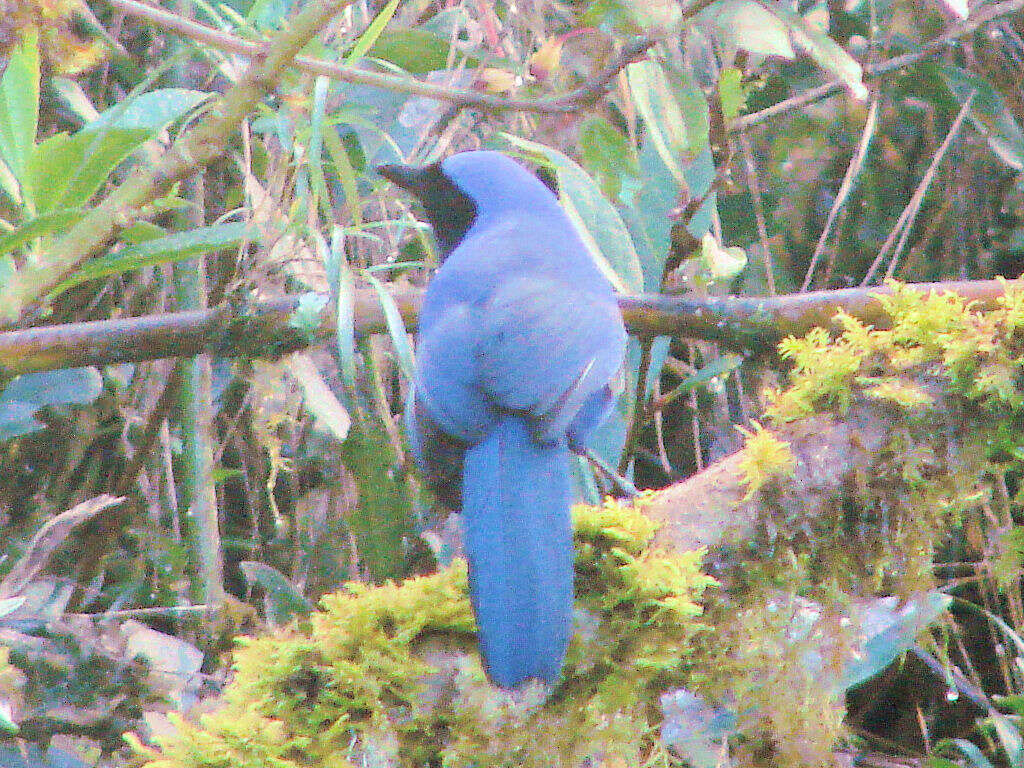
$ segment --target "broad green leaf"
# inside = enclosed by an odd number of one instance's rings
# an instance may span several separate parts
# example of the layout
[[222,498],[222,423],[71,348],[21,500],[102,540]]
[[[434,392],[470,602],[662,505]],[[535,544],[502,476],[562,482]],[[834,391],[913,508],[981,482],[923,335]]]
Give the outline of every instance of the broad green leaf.
[[391,340],[396,352],[397,361],[407,381],[413,381],[415,367],[412,343],[394,298],[383,284],[369,270],[364,270],[364,275],[375,290],[380,301]]
[[394,15],[400,0],[390,0],[376,16],[354,45],[351,51],[346,55],[345,63],[350,65],[365,56],[372,47]]
[[126,247],[111,255],[91,260],[82,265],[76,273],[58,285],[52,295],[58,294],[84,282],[145,267],[185,260],[234,246],[244,239],[254,237],[253,233],[245,223],[238,222],[212,225],[152,239],[138,245]]
[[603,193],[610,198],[630,197],[638,185],[639,165],[635,152],[624,135],[603,117],[591,116],[582,121],[579,128],[579,142],[583,163],[591,175],[598,179]]
[[668,79],[660,64],[646,60],[630,64],[626,70],[632,98],[638,112],[642,117],[650,139],[665,164],[679,182],[683,184],[683,174],[680,158],[688,151],[688,139],[685,121]]
[[1017,171],[1024,170],[1024,131],[1017,122],[1001,96],[986,79],[953,65],[938,65],[939,72],[951,92],[962,106],[973,92],[970,113],[971,120],[986,138],[992,151],[1009,166]]
[[148,138],[149,132],[141,130],[112,129],[100,134],[84,131],[71,135],[64,133],[55,134],[35,147],[29,160],[23,185],[23,193],[41,215],[62,208],[76,208],[84,205],[107,179],[116,166]]
[[601,193],[597,184],[580,166],[559,151],[541,144],[508,134],[502,134],[509,142],[549,165],[557,174],[561,201],[602,271],[620,292],[637,293],[643,289],[643,276],[635,245],[618,211]]
[[866,639],[863,648],[856,658],[848,662],[837,685],[838,690],[845,691],[862,683],[880,673],[914,645],[916,637],[938,618],[949,606],[952,600],[949,596],[933,591],[912,600],[903,606],[898,606],[895,598],[880,598],[872,602],[860,620],[860,632]]
[[96,399],[102,391],[102,378],[94,367],[81,367],[60,370],[22,374],[10,381],[0,394],[0,402],[15,401],[34,405],[37,409],[46,406],[89,403]]
[[[367,52],[368,56],[390,62],[405,71],[414,74],[422,74],[447,68],[450,51],[449,40],[437,34],[421,29],[406,29],[382,32]],[[468,66],[474,66],[476,61],[467,62]]]
[[701,243],[700,265],[710,283],[722,283],[730,281],[740,273],[747,265],[747,257],[745,251],[738,247],[726,247],[719,243],[711,232],[704,234]]
[[243,561],[238,564],[249,586],[258,586],[262,588],[266,596],[268,604],[268,617],[272,623],[279,625],[287,623],[294,618],[308,616],[315,608],[281,572],[266,564],[254,561]]
[[739,114],[744,105],[745,95],[742,83],[742,73],[737,67],[726,67],[720,74],[718,84],[719,98],[724,119],[728,122],[735,119]]
[[188,113],[212,95],[201,91],[178,88],[167,88],[147,92],[125,100],[101,113],[96,119],[85,126],[83,131],[94,132],[110,129],[137,130],[149,131],[151,137]]
[[33,148],[37,130],[39,99],[39,58],[36,32],[27,30],[21,42],[10,57],[0,82],[0,154],[15,177],[23,184],[25,171]]
[[40,405],[0,397],[0,441],[3,441],[35,432],[44,429],[46,425],[34,418],[35,413],[39,410]]
[[80,208],[69,210],[58,210],[30,219],[13,230],[0,236],[0,256],[5,255],[21,247],[32,240],[66,228],[78,220],[84,214]]
[[[842,82],[854,97],[862,100],[867,97],[867,89],[863,81],[863,73],[861,65],[837,43],[824,32],[810,25],[800,16],[773,2],[768,10],[784,22],[789,30],[792,42],[799,48],[805,51],[817,64]],[[763,1],[761,7],[766,7]]]
[[731,61],[739,49],[754,54],[779,56],[790,60],[795,56],[786,22],[753,0],[720,0],[705,11],[701,16],[713,29],[724,50],[726,60]]

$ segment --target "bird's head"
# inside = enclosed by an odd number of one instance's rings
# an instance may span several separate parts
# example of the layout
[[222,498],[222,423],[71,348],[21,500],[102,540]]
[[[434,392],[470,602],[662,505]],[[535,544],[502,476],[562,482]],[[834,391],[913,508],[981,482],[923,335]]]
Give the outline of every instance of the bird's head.
[[557,205],[557,198],[539,178],[506,155],[493,151],[470,151],[452,155],[443,161],[421,166],[394,164],[377,166],[377,171],[391,182],[413,194],[422,204],[427,218],[433,229],[444,258],[459,244],[477,218],[494,219],[517,210],[539,211]]

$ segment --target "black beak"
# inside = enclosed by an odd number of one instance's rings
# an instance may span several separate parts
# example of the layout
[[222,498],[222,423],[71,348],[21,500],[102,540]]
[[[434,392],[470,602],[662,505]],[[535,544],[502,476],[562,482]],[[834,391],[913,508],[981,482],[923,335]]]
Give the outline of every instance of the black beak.
[[432,166],[414,166],[398,164],[377,165],[375,170],[382,176],[401,188],[417,195],[424,190],[428,183],[430,174],[429,170]]

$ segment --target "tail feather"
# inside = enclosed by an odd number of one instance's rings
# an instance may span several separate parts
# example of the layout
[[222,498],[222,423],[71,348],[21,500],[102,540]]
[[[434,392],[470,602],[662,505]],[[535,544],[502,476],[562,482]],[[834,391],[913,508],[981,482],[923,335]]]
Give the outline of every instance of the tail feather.
[[571,631],[573,600],[573,553],[570,516],[571,490],[569,452],[564,440],[546,445],[535,442],[526,423],[520,417],[508,416],[486,440],[466,451],[462,491],[471,596],[478,624],[481,652],[490,678],[502,688],[513,688],[532,677],[551,683],[558,677]]

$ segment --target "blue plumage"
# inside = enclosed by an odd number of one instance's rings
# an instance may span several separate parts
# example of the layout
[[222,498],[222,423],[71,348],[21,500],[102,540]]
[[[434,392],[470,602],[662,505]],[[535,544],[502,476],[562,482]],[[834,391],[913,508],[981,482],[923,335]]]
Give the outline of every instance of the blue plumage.
[[444,261],[428,287],[420,319],[416,374],[405,418],[415,458],[444,501],[463,510],[473,605],[480,630],[481,652],[490,677],[499,687],[512,688],[533,677],[551,683],[559,674],[571,629],[573,556],[570,525],[570,450],[580,451],[613,402],[612,381],[621,368],[626,336],[613,291],[553,194],[527,170],[500,153],[481,151],[458,154],[427,168],[384,166],[380,173],[420,197],[443,250]]

